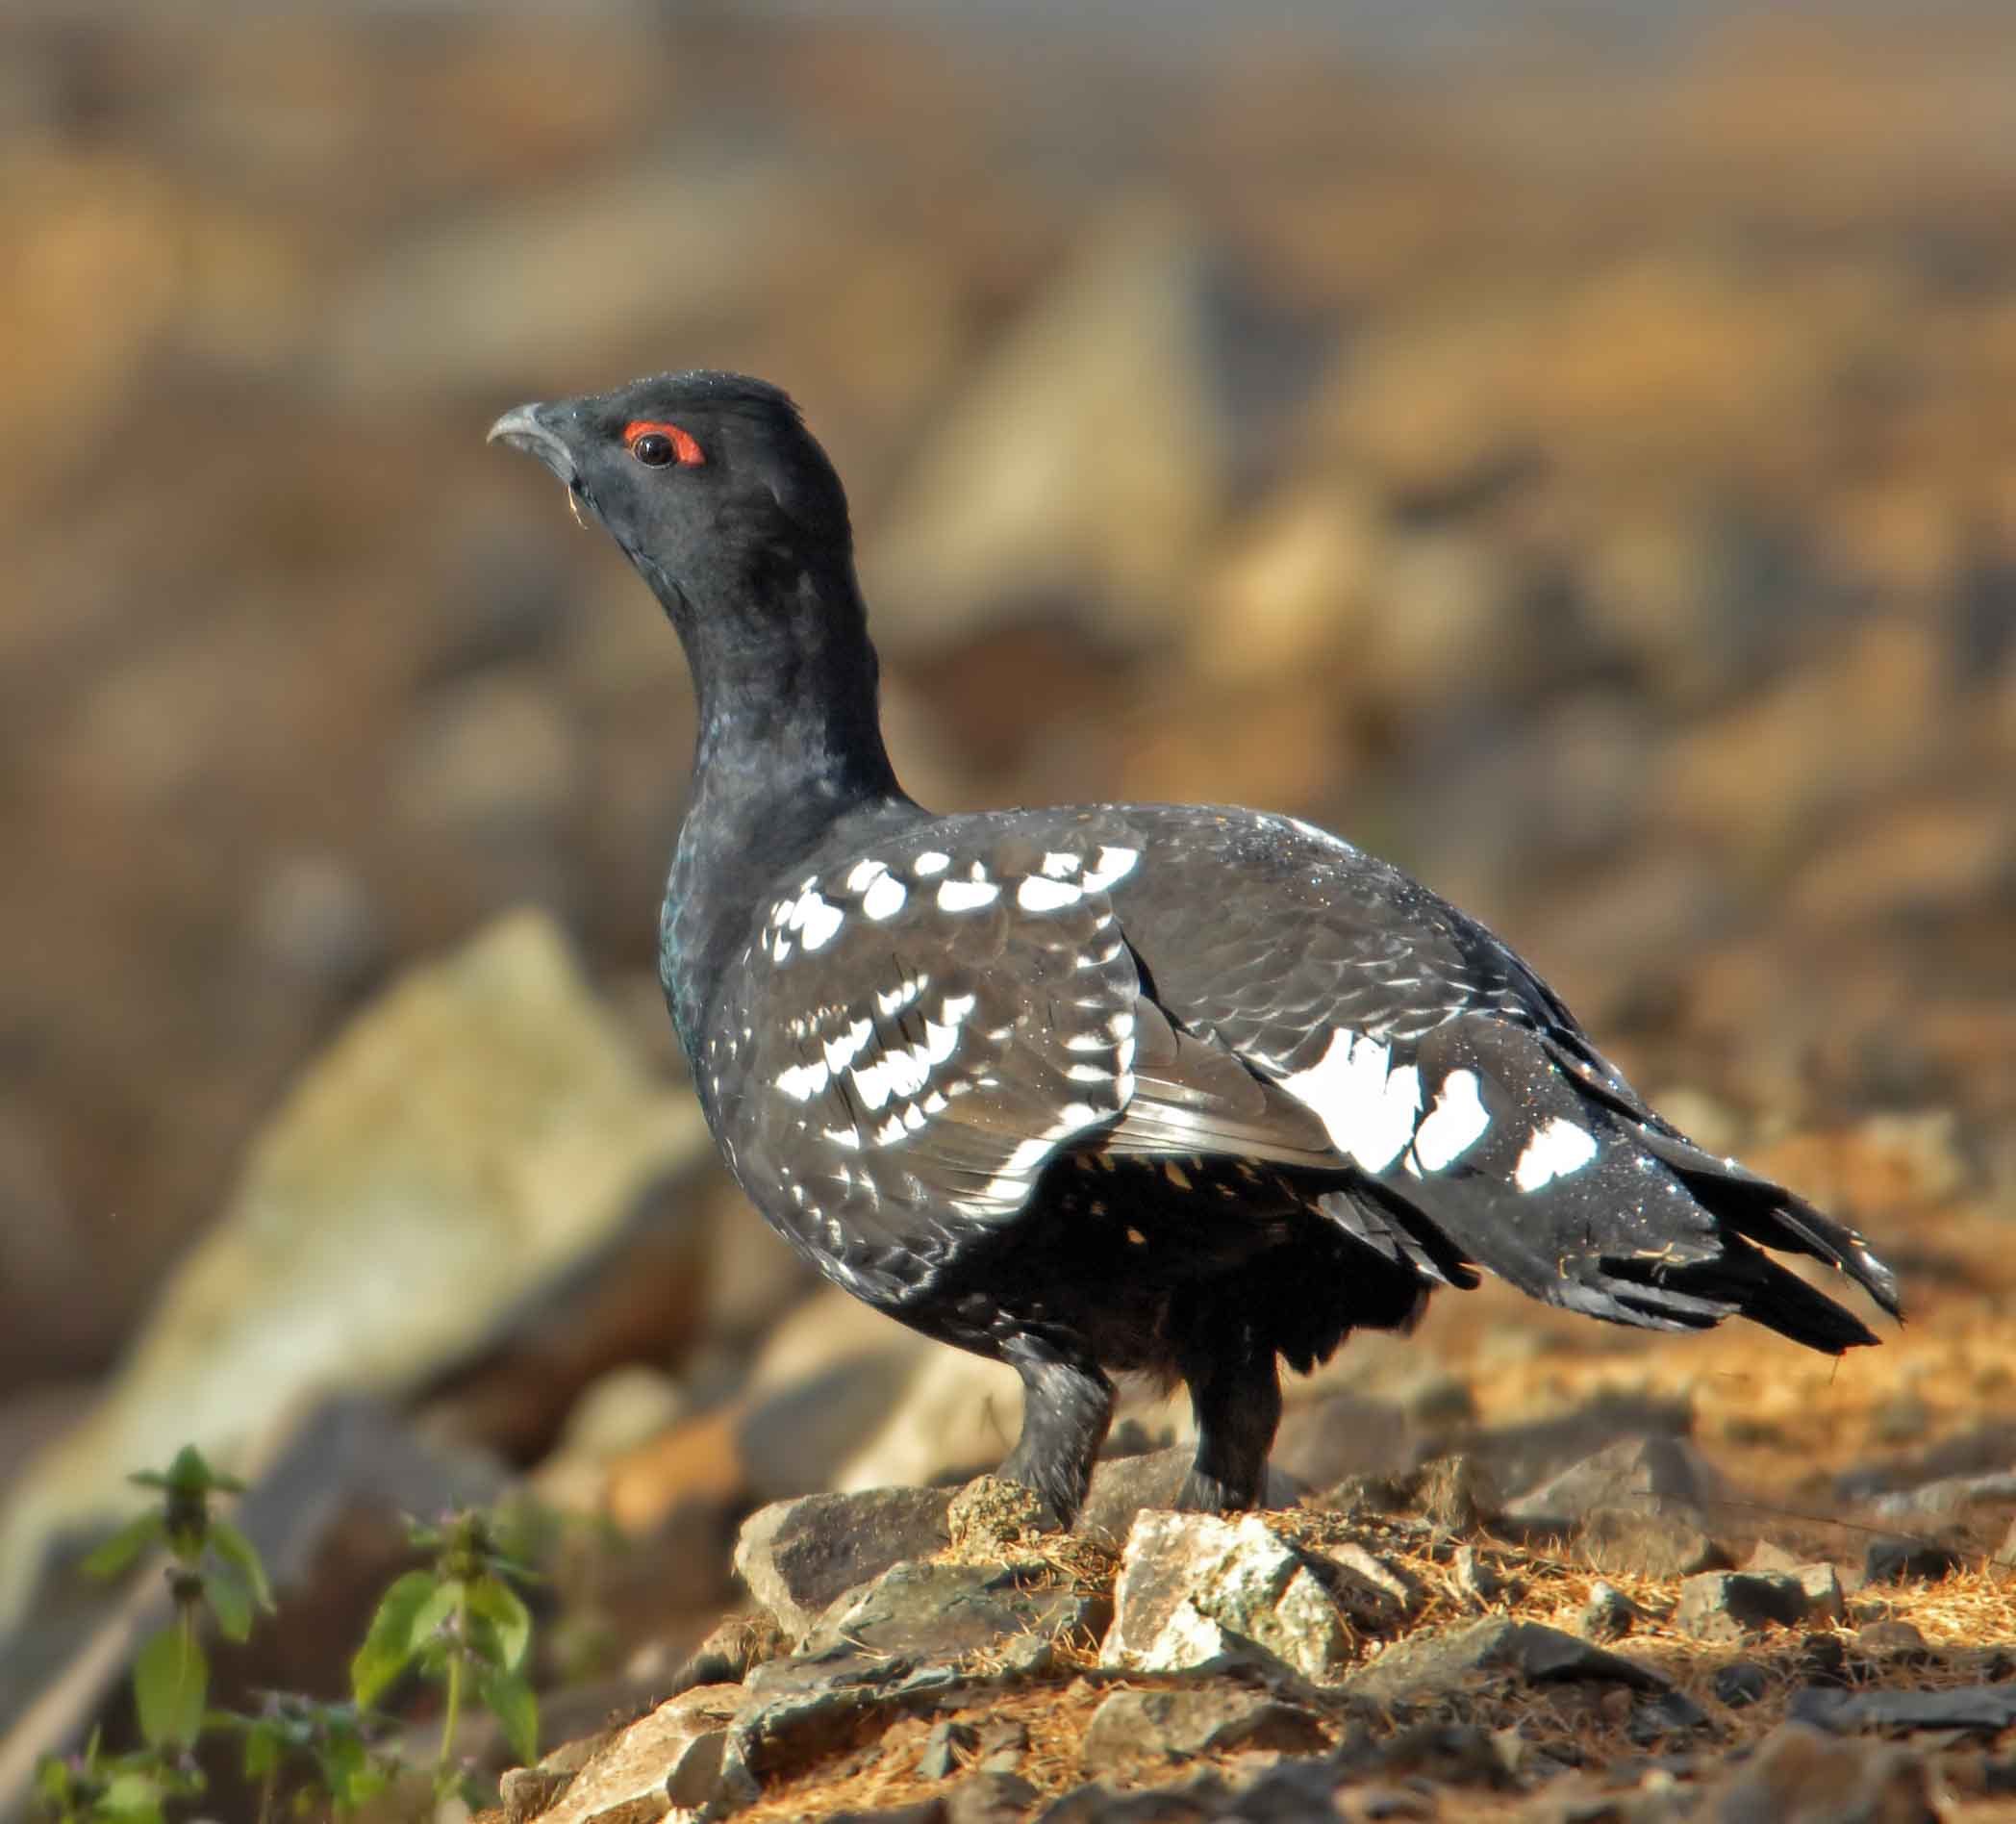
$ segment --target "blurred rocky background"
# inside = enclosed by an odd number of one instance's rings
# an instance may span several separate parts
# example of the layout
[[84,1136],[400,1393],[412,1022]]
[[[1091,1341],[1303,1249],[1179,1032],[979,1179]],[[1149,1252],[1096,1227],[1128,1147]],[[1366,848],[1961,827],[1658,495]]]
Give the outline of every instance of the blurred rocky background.
[[[687,1108],[654,978],[655,912],[693,732],[678,649],[620,559],[482,434],[503,406],[674,366],[740,367],[789,386],[849,480],[905,782],[943,808],[1086,798],[1222,798],[1308,815],[1398,860],[1506,933],[1680,1123],[1841,1207],[1902,1267],[1921,1325],[1830,1376],[1766,1340],[1658,1347],[1489,1298],[1447,1299],[1421,1339],[1348,1351],[1325,1383],[1395,1403],[1407,1423],[1348,1426],[1396,1457],[1625,1387],[1753,1479],[1825,1507],[2016,1459],[2016,1361],[1994,1339],[2016,1203],[2016,28],[2007,9],[1459,9],[1431,29],[1308,8],[1224,24],[1147,8],[1071,27],[1030,9],[305,7],[274,13],[27,2],[0,19],[0,525],[7,554],[0,642],[0,1596],[22,1600],[50,1540],[104,1515],[120,1475],[177,1448],[283,1452],[289,1412],[337,1392],[642,1537],[688,1544],[640,1616],[719,1610],[735,1520],[761,1499],[970,1471],[1014,1436],[1013,1385],[817,1293],[723,1183]],[[1317,1482],[1373,1465],[1309,1420],[1298,1475]],[[18,1710],[68,1645],[0,1678]]]

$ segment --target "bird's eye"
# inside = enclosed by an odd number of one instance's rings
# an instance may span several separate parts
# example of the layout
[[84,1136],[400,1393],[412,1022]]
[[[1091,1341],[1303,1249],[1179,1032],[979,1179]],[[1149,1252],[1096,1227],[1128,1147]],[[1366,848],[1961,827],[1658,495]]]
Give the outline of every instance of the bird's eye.
[[622,440],[635,460],[647,467],[662,468],[676,464],[683,467],[698,467],[705,462],[704,453],[693,436],[677,424],[662,421],[633,420],[623,428]]

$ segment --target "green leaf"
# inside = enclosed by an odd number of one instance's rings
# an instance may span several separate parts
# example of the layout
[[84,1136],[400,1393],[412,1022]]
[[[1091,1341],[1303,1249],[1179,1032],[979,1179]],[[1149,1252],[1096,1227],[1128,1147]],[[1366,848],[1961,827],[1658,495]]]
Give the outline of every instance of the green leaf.
[[99,1813],[120,1819],[123,1824],[163,1824],[162,1793],[156,1782],[139,1773],[126,1772],[115,1775],[109,1784],[97,1807]]
[[96,1548],[82,1561],[81,1570],[86,1577],[100,1581],[110,1581],[122,1575],[146,1552],[163,1541],[165,1534],[165,1519],[162,1511],[155,1509],[137,1516]]
[[479,1671],[475,1686],[478,1699],[498,1722],[511,1748],[523,1765],[532,1765],[537,1760],[538,1702],[529,1682],[521,1674],[486,1667]]
[[256,1548],[241,1531],[228,1521],[213,1517],[209,1527],[209,1542],[222,1558],[241,1574],[254,1602],[261,1609],[270,1612],[275,1606],[263,1561]]
[[486,1576],[473,1581],[467,1588],[470,1612],[491,1625],[495,1631],[497,1665],[505,1671],[515,1670],[524,1659],[533,1628],[527,1608],[515,1592],[497,1577]]
[[443,1579],[437,1583],[429,1599],[414,1616],[411,1626],[411,1650],[419,1653],[461,1607],[467,1587],[459,1579]]
[[259,1780],[277,1767],[284,1757],[285,1746],[278,1730],[265,1724],[254,1724],[246,1733],[242,1762],[243,1775],[249,1780]]
[[189,1748],[195,1742],[203,1720],[208,1683],[208,1660],[192,1631],[177,1625],[158,1634],[143,1646],[135,1663],[133,1681],[140,1729],[145,1741],[153,1748]]
[[246,1641],[250,1634],[253,1616],[253,1593],[235,1565],[220,1564],[205,1571],[201,1579],[204,1596],[216,1618],[218,1627],[227,1638],[235,1642]]
[[388,1589],[371,1619],[365,1640],[351,1661],[351,1683],[356,1703],[369,1706],[405,1668],[415,1652],[414,1621],[435,1595],[437,1583],[432,1572],[416,1570],[401,1575]]

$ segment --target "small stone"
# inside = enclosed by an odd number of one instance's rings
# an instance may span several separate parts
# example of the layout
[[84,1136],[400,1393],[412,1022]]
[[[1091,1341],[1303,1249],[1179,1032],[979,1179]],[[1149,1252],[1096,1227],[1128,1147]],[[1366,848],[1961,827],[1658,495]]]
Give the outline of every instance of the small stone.
[[970,1724],[948,1718],[937,1723],[927,1735],[917,1768],[920,1777],[928,1780],[945,1780],[956,1771],[962,1762],[962,1758],[970,1755],[977,1745],[980,1732]]
[[1459,1592],[1475,1608],[1490,1608],[1504,1592],[1504,1582],[1490,1566],[1479,1559],[1474,1546],[1467,1544],[1456,1549],[1450,1567],[1451,1582]]
[[1681,1691],[1673,1690],[1654,1695],[1633,1705],[1626,1726],[1626,1735],[1635,1744],[1648,1747],[1660,1743],[1676,1735],[1685,1735],[1706,1724],[1708,1720],[1706,1713]]
[[1788,1575],[1715,1572],[1685,1579],[1674,1618],[1679,1630],[1709,1641],[1734,1642],[1770,1625],[1797,1626],[1806,1618],[1809,1598],[1798,1579]]
[[1874,1542],[1865,1553],[1864,1583],[1870,1584],[1944,1581],[1962,1565],[1960,1553],[1941,1543],[1912,1539],[1886,1539]]
[[1592,1584],[1590,1595],[1580,1614],[1579,1621],[1583,1634],[1592,1640],[1604,1641],[1625,1637],[1644,1615],[1644,1611],[1613,1584],[1600,1580]]
[[1041,1496],[1021,1484],[991,1474],[977,1478],[952,1497],[945,1517],[951,1548],[962,1556],[1004,1560],[1028,1557],[1028,1549],[1046,1533],[1055,1532],[1055,1523]]
[[1910,1622],[1887,1617],[1870,1622],[1858,1629],[1855,1637],[1855,1650],[1871,1658],[1897,1659],[1920,1662],[1928,1658],[1927,1642],[1921,1631]]
[[1751,1661],[1734,1660],[1718,1668],[1713,1676],[1712,1686],[1716,1700],[1730,1709],[1744,1709],[1762,1701],[1770,1689],[1770,1676],[1765,1668]]

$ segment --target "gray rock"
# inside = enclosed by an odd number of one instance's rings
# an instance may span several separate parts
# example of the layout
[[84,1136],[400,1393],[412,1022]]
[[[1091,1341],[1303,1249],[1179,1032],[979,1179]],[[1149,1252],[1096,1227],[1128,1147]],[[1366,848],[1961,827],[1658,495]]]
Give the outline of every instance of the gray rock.
[[1933,1800],[1930,1771],[1920,1756],[1896,1745],[1835,1738],[1795,1720],[1774,1731],[1743,1765],[1732,1769],[1705,1792],[1692,1815],[1705,1824],[1936,1824],[1939,1813]]
[[1843,1733],[1865,1728],[1903,1732],[1953,1730],[1974,1733],[1997,1733],[2016,1726],[2016,1685],[2005,1684],[1928,1690],[1804,1688],[1794,1694],[1788,1711],[1795,1719]]
[[1733,1643],[1771,1625],[1794,1627],[1807,1619],[1810,1597],[1798,1577],[1753,1573],[1715,1572],[1688,1578],[1683,1583],[1674,1619],[1676,1627],[1705,1640]]
[[1592,1640],[1604,1641],[1625,1637],[1645,1615],[1645,1611],[1614,1585],[1600,1580],[1593,1583],[1589,1599],[1581,1611],[1579,1623],[1584,1634]]
[[542,1824],[640,1824],[665,1814],[674,1804],[691,1807],[707,1803],[715,1794],[727,1730],[743,1695],[740,1686],[702,1686],[671,1699],[600,1742],[541,1816]]
[[1870,1509],[1877,1519],[1893,1524],[1921,1524],[1949,1517],[1975,1504],[2016,1502],[2016,1470],[2005,1469],[1983,1474],[1945,1478],[1879,1496],[1870,1503]]
[[1633,1706],[1626,1723],[1626,1736],[1639,1746],[1652,1746],[1677,1735],[1685,1735],[1709,1723],[1707,1714],[1681,1691],[1670,1690],[1651,1697]]
[[[1131,210],[1092,226],[1077,259],[972,377],[908,469],[909,480],[889,503],[877,541],[878,621],[888,649],[945,646],[1046,599],[1072,598],[1109,639],[1150,637],[1183,608],[1200,565],[1196,541],[1215,520],[1226,481],[1224,417],[1209,384],[1204,246],[1189,222],[1160,209]],[[1004,579],[1014,579],[1015,596],[1003,599]]]
[[1684,1437],[1691,1426],[1693,1414],[1687,1401],[1613,1393],[1558,1417],[1498,1429],[1471,1439],[1466,1448],[1496,1486],[1514,1499],[1530,1494],[1613,1446],[1640,1447],[1652,1436]]
[[934,1726],[927,1736],[917,1765],[917,1772],[920,1778],[931,1780],[946,1780],[962,1763],[961,1758],[971,1754],[978,1742],[978,1731],[972,1725],[948,1718]]
[[1585,1513],[1572,1533],[1582,1557],[1595,1568],[1607,1574],[1660,1579],[1682,1578],[1728,1565],[1727,1552],[1686,1513],[1631,1507],[1600,1507]]
[[760,1509],[744,1523],[735,1552],[735,1569],[790,1637],[801,1640],[835,1600],[876,1578],[900,1560],[930,1556],[948,1544],[946,1518],[952,1491],[921,1488],[885,1488],[854,1494],[816,1494],[775,1503]]
[[917,1663],[943,1663],[996,1647],[1004,1635],[1038,1645],[1073,1633],[1096,1638],[1108,1618],[1105,1597],[1073,1588],[1039,1559],[1013,1565],[913,1561],[898,1562],[867,1584],[840,1595],[810,1630],[801,1648],[802,1658],[845,1650],[908,1659]]
[[1683,1436],[1656,1433],[1621,1438],[1555,1474],[1507,1505],[1507,1515],[1534,1524],[1553,1523],[1568,1529],[1597,1510],[1622,1508],[1670,1510],[1676,1507],[1695,1512],[1715,1499],[1720,1491],[1720,1479],[1701,1454]]
[[[1328,1488],[1351,1474],[1397,1474],[1404,1471],[1416,1454],[1407,1414],[1391,1403],[1368,1400],[1352,1392],[1340,1392],[1288,1410],[1273,1444],[1272,1467],[1310,1487]],[[1467,1397],[1468,1387],[1451,1380],[1449,1386]]]
[[1495,1675],[1528,1684],[1591,1681],[1616,1683],[1643,1691],[1663,1692],[1670,1686],[1659,1673],[1557,1630],[1534,1623],[1490,1618],[1451,1629],[1397,1641],[1342,1683],[1347,1692],[1381,1704],[1418,1701],[1441,1695],[1481,1675]]
[[1087,1773],[1097,1774],[1139,1762],[1192,1759],[1208,1753],[1261,1749],[1296,1754],[1319,1754],[1327,1744],[1321,1724],[1307,1710],[1229,1684],[1195,1690],[1117,1690],[1100,1703],[1087,1727],[1081,1745],[1080,1764]]
[[1100,1653],[1103,1665],[1151,1672],[1192,1669],[1240,1655],[1247,1642],[1309,1679],[1323,1680],[1347,1659],[1352,1640],[1336,1600],[1305,1558],[1274,1534],[1256,1514],[1235,1517],[1150,1512],[1139,1515],[1128,1536],[1114,1592],[1115,1619]]
[[252,1147],[227,1210],[174,1272],[99,1406],[15,1482],[0,1529],[0,1634],[11,1624],[51,1536],[127,1507],[125,1476],[161,1458],[163,1438],[194,1444],[219,1468],[240,1469],[258,1457],[257,1438],[313,1391],[398,1396],[477,1354],[535,1305],[538,1295],[618,1238],[640,1204],[712,1151],[696,1108],[653,1080],[590,987],[563,933],[542,914],[516,913],[446,957],[410,973],[362,1011],[303,1075]]
[[1931,1657],[1925,1637],[1919,1629],[1909,1622],[1894,1618],[1884,1618],[1866,1623],[1855,1632],[1855,1647],[1858,1652],[1872,1658],[1897,1659],[1908,1663],[1925,1663]]
[[1864,1558],[1863,1583],[1876,1584],[1943,1581],[1962,1566],[1962,1554],[1949,1546],[1928,1540],[1901,1538],[1878,1540],[1870,1545]]
[[[1194,1446],[1184,1445],[1099,1462],[1095,1468],[1088,1496],[1071,1531],[1116,1551],[1126,1539],[1137,1516],[1145,1510],[1172,1510],[1195,1458]],[[1270,1464],[1264,1506],[1271,1510],[1297,1507],[1307,1491],[1299,1480]]]

